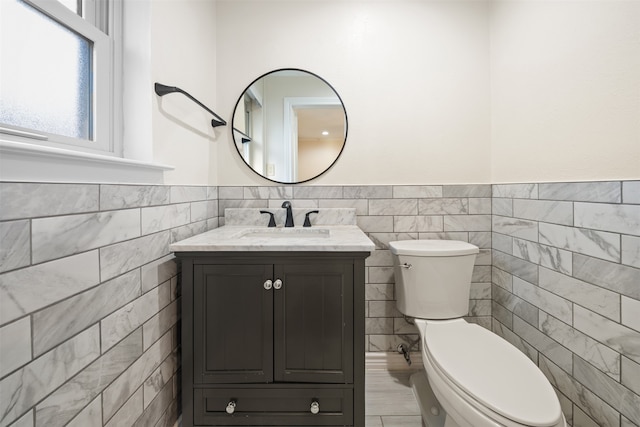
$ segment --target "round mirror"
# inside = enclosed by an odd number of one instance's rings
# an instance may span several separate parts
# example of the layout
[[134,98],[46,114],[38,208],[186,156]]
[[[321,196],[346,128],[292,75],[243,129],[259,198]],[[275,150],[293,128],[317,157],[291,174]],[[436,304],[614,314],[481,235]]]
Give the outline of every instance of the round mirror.
[[310,72],[298,69],[279,69],[263,75],[252,82],[240,97],[233,113],[233,136],[238,152],[246,164],[256,173],[271,181],[286,184],[301,183],[315,178],[327,171],[336,161],[344,147],[347,134],[347,118],[343,103],[334,89],[322,78]]

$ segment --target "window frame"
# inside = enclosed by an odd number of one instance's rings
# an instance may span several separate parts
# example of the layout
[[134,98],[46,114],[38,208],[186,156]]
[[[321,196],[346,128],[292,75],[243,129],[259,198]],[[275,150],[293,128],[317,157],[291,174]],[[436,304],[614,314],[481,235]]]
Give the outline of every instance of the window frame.
[[34,129],[24,128],[0,122],[0,136],[5,140],[90,153],[122,157],[121,119],[115,113],[122,104],[120,93],[121,81],[121,28],[122,4],[117,0],[89,0],[86,18],[79,16],[58,1],[44,0],[23,0],[25,3],[93,43],[92,54],[92,109],[93,139],[88,140],[49,133]]

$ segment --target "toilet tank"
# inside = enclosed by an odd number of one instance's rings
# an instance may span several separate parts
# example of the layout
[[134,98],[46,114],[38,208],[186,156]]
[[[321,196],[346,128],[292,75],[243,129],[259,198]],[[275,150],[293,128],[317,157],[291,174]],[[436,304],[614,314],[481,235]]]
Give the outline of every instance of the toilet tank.
[[388,243],[394,260],[396,302],[398,310],[407,316],[426,319],[445,319],[466,316],[469,310],[469,298],[471,279],[476,256],[479,251],[478,247],[466,242],[450,240],[407,240]]

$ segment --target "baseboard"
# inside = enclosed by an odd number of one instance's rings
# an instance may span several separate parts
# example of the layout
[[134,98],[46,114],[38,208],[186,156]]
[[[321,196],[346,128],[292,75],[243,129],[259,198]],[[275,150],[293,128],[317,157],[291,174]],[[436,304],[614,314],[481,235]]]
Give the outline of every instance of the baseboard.
[[420,352],[410,352],[412,364],[408,365],[403,355],[396,352],[367,352],[365,355],[365,367],[366,371],[401,371],[405,370],[410,371],[422,369],[422,356]]

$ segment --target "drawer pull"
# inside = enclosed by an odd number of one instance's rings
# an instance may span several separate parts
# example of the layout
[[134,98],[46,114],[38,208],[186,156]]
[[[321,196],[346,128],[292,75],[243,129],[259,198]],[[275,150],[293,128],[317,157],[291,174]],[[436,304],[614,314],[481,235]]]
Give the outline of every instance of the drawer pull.
[[235,399],[230,401],[229,402],[226,408],[226,412],[229,414],[233,414],[235,412],[236,406],[236,401]]
[[263,286],[265,290],[270,290],[272,288],[273,282],[270,280],[268,280],[264,282]]
[[314,400],[311,404],[310,408],[310,412],[315,415],[316,414],[318,414],[320,410],[320,406],[318,401],[316,400]]
[[277,290],[282,288],[283,284],[282,280],[277,278],[273,284],[274,289],[276,289]]

